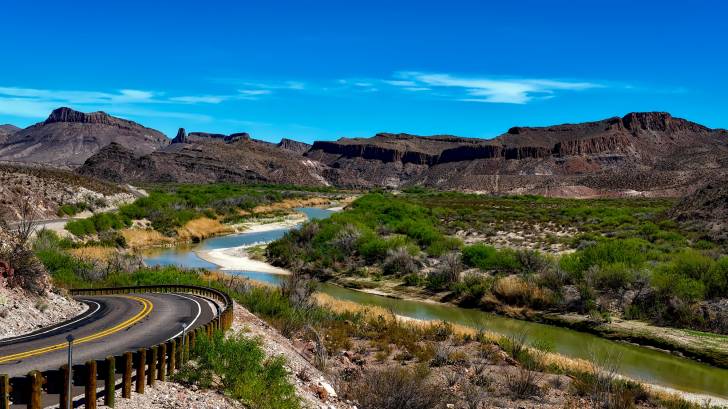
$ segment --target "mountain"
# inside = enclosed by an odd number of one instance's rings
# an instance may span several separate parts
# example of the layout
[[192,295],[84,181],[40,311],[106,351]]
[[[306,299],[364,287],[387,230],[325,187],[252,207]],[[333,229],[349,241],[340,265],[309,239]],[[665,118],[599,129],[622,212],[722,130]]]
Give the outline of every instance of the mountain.
[[406,134],[381,133],[371,138],[341,139],[337,141],[316,142],[304,156],[325,164],[329,168],[327,179],[336,185],[402,187],[420,185],[437,188],[479,191],[491,193],[532,193],[562,196],[646,195],[675,196],[691,190],[700,182],[728,172],[728,131],[713,129],[660,112],[645,112],[592,122],[544,127],[514,127],[504,134],[489,140],[440,135],[426,137]]
[[239,133],[228,135],[193,132],[186,134],[184,129],[180,129],[172,144],[146,155],[139,155],[128,148],[116,143],[110,144],[88,159],[77,171],[84,175],[94,175],[117,182],[165,182],[202,183],[222,181],[242,183],[285,183],[305,185],[327,185],[326,181],[321,175],[324,166],[289,150],[280,148],[274,144],[253,139],[246,133]]
[[11,135],[20,130],[20,128],[10,124],[2,124],[4,125],[0,125],[0,144],[5,143]]
[[38,163],[55,166],[74,167],[82,165],[85,160],[110,143],[115,142],[130,149],[139,154],[147,154],[169,144],[169,140],[160,132],[128,120],[114,117],[103,112],[83,113],[67,108],[58,108],[52,112],[46,120],[14,133],[4,141],[0,140],[0,160],[17,162]]

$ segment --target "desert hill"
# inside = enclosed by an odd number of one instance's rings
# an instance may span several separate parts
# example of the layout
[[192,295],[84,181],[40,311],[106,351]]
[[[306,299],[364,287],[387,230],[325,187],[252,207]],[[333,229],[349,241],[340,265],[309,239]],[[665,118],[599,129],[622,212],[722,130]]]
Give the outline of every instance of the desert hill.
[[52,112],[46,120],[11,134],[3,140],[0,136],[0,161],[33,163],[64,167],[76,167],[82,165],[86,159],[111,142],[115,142],[140,154],[146,154],[169,144],[169,140],[160,132],[143,126],[134,122],[114,117],[103,112],[83,113],[67,108],[58,108]]

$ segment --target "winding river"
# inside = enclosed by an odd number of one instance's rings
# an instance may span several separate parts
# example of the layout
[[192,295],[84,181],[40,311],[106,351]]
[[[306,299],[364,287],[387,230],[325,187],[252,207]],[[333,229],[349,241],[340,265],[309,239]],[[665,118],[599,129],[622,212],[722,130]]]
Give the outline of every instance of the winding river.
[[[466,325],[483,327],[490,331],[507,335],[526,331],[530,342],[543,342],[553,346],[554,352],[571,357],[588,359],[594,351],[611,351],[621,358],[620,373],[629,377],[673,389],[728,399],[728,370],[714,367],[664,352],[620,342],[610,341],[594,335],[554,326],[511,319],[472,309],[466,309],[448,305],[396,299],[365,293],[327,284],[320,284],[320,291],[336,298],[389,309],[399,315],[420,319],[439,320]],[[183,267],[217,269],[216,265],[200,259],[194,252],[234,247],[255,243],[272,241],[282,236],[289,229],[279,229],[261,232],[246,233],[210,238],[197,244],[166,249],[154,249],[144,253],[145,262],[149,265],[178,265]],[[231,271],[225,272],[275,284],[281,280],[281,276],[256,271]],[[331,211],[316,208],[300,208],[310,218],[326,218]]]

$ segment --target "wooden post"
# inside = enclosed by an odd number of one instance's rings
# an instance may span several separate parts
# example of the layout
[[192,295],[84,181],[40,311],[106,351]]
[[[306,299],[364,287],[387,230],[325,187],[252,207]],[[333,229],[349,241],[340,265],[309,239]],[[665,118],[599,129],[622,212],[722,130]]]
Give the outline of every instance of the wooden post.
[[189,336],[189,349],[192,350],[193,350],[195,345],[196,339],[196,331],[190,331]]
[[123,372],[122,391],[122,397],[126,399],[131,398],[132,374],[133,361],[133,357],[131,352],[125,352],[123,356],[124,362]]
[[115,404],[115,359],[112,355],[106,358],[106,366],[105,364],[106,373],[104,387],[105,394],[104,399],[104,404],[109,407],[113,408]]
[[9,398],[10,392],[9,375],[3,373],[0,377],[0,409],[10,409],[10,403]]
[[160,346],[159,353],[158,376],[158,380],[162,381],[162,382],[166,381],[167,352],[167,344],[163,342]]
[[189,359],[190,345],[191,333],[187,333],[185,336],[183,355],[184,357],[183,362],[187,362]]
[[149,367],[147,379],[147,382],[150,386],[154,385],[157,375],[157,354],[158,350],[157,346],[153,346],[150,351],[151,352],[151,356],[148,363]]
[[177,369],[176,356],[176,340],[171,340],[171,341],[169,353],[169,374],[170,376],[174,374],[175,370]]
[[146,358],[146,349],[142,348],[138,350],[136,370],[136,392],[142,394],[144,393],[145,385],[145,380]]
[[73,382],[70,378],[70,371],[68,365],[64,364],[59,368],[61,383],[61,387],[59,395],[59,409],[72,409],[67,407],[68,393],[68,388],[69,382]]
[[42,375],[38,370],[34,370],[27,374],[29,385],[29,390],[30,394],[27,406],[28,409],[41,409]]
[[85,384],[85,409],[96,409],[96,387],[97,369],[97,365],[95,360],[91,361],[87,361],[85,365],[87,378]]

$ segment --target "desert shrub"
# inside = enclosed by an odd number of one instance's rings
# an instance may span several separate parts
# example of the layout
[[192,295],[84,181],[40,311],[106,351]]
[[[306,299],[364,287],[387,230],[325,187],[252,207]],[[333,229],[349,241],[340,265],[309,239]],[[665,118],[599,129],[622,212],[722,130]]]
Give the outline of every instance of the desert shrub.
[[622,263],[615,263],[602,266],[592,266],[586,273],[588,282],[592,283],[597,289],[618,290],[629,287],[631,283],[635,280],[636,274],[633,268]]
[[641,266],[646,260],[646,255],[649,248],[649,243],[641,239],[616,239],[612,240],[603,240],[595,243],[573,253],[562,257],[560,260],[560,266],[571,275],[572,279],[576,282],[582,280],[585,272],[592,266],[598,266],[602,267],[611,264],[619,264],[633,268]]
[[175,376],[179,380],[205,388],[219,388],[227,395],[241,402],[247,407],[263,409],[290,409],[299,408],[300,404],[293,385],[289,383],[283,357],[266,358],[258,340],[246,338],[242,335],[225,336],[222,331],[216,331],[211,338],[204,336],[198,337],[192,352],[194,359],[186,364]]
[[554,298],[553,294],[550,290],[539,287],[532,283],[524,280],[516,275],[510,275],[502,278],[496,281],[493,286],[492,291],[495,296],[508,304],[526,306],[530,306],[536,308],[542,308],[550,306],[554,303]]
[[421,365],[413,369],[409,369],[398,367],[388,367],[384,369],[375,369],[365,371],[360,378],[346,384],[344,388],[346,398],[355,401],[358,407],[365,409],[429,409],[437,407],[442,403],[446,396],[446,391],[435,382],[431,380],[428,369]]
[[416,258],[410,253],[406,247],[399,247],[395,249],[391,249],[387,251],[387,256],[382,264],[382,267],[384,274],[401,276],[402,275],[407,275],[418,272],[418,263]]
[[550,265],[549,260],[536,250],[516,250],[516,258],[523,273],[539,273],[545,270]]
[[494,247],[482,244],[473,244],[475,245],[465,246],[462,251],[463,257],[463,262],[470,267],[475,267],[485,270],[519,271],[522,266],[519,262],[517,254],[514,250],[508,249],[497,250]]
[[455,296],[460,298],[459,304],[463,306],[477,306],[482,297],[491,291],[495,280],[493,277],[483,276],[476,274],[467,274],[461,282],[454,284],[451,288]]
[[722,258],[718,259],[704,275],[704,280],[706,287],[707,296],[712,297],[724,297],[728,296],[728,256],[723,256]]
[[450,252],[440,257],[437,268],[429,273],[427,277],[427,287],[433,290],[438,290],[446,288],[449,288],[450,285],[459,281],[460,274],[462,271],[462,263],[460,254],[456,252]]

